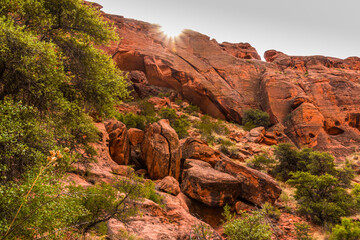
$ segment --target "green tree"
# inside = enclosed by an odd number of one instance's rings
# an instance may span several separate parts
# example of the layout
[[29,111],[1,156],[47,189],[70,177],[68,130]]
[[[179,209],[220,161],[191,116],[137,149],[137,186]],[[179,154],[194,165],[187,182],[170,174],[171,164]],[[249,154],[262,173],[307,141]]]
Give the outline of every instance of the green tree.
[[24,105],[33,106],[39,116],[48,116],[49,127],[58,129],[57,139],[60,144],[67,143],[73,145],[73,150],[78,144],[91,153],[91,149],[87,143],[96,140],[96,131],[87,114],[91,113],[101,116],[111,116],[114,112],[114,105],[119,99],[127,96],[126,83],[109,56],[105,55],[102,51],[95,48],[93,44],[105,44],[112,40],[116,40],[115,33],[108,24],[101,19],[99,12],[82,1],[74,0],[36,0],[32,1],[22,0],[2,0],[0,9],[0,100],[9,97],[17,101],[21,100]]
[[316,224],[333,223],[339,222],[341,217],[349,215],[349,214],[354,206],[354,202],[352,197],[345,189],[341,187],[341,182],[335,177],[326,173],[325,175],[317,176],[307,172],[297,172],[292,174],[292,178],[286,182],[288,183],[296,188],[295,197],[298,203],[299,207],[298,209],[300,213],[306,216]]

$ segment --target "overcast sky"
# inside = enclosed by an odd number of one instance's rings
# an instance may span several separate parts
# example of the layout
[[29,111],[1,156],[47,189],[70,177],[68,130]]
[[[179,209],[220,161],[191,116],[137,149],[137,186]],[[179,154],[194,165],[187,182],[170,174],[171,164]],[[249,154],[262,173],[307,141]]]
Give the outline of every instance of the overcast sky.
[[207,35],[220,43],[224,41],[235,43],[242,42],[248,42],[257,49],[262,58],[264,51],[271,49],[281,51],[289,55],[322,55],[343,58],[351,56],[360,56],[360,0],[235,0],[92,0],[102,5],[105,12],[161,25],[168,29],[191,29]]

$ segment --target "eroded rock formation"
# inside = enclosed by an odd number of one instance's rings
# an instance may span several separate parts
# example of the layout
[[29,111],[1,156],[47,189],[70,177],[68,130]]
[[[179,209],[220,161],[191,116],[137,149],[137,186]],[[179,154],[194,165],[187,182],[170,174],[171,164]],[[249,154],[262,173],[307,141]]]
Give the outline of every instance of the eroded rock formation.
[[146,127],[143,141],[141,144],[141,158],[147,168],[149,174],[152,179],[161,179],[167,176],[171,176],[175,178],[175,179],[179,179],[180,172],[180,168],[181,152],[178,135],[175,131],[170,125],[168,119],[163,119],[155,123],[150,124]]
[[[359,119],[360,109],[360,58],[351,57],[344,60],[328,57],[319,56],[303,57],[293,57],[274,50],[266,51],[265,56],[266,62],[261,61],[256,51],[250,44],[244,43],[235,44],[227,43],[220,44],[206,36],[190,30],[186,30],[176,39],[171,41],[161,33],[159,26],[117,16],[104,14],[105,18],[113,22],[122,40],[109,47],[103,47],[113,58],[120,69],[131,72],[130,77],[139,83],[146,78],[148,83],[152,85],[174,89],[193,104],[199,106],[203,112],[213,116],[235,122],[241,123],[244,110],[252,108],[260,108],[270,114],[272,124],[280,124],[284,126],[286,135],[299,146],[308,145],[316,149],[329,151],[338,156],[343,156],[351,152],[354,146],[360,143]],[[308,117],[314,113],[314,122]],[[273,140],[268,144],[274,144]]]

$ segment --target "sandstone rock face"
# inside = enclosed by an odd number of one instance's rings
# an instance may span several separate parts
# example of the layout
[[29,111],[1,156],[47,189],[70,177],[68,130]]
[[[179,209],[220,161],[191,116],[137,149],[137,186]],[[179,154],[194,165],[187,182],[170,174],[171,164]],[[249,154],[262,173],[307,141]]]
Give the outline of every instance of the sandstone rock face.
[[266,202],[273,204],[277,199],[280,195],[282,191],[278,184],[276,183],[274,179],[267,175],[261,172],[247,167],[236,163],[230,160],[223,160],[217,163],[215,169],[229,174],[235,177],[240,183],[240,197],[260,206]]
[[[126,226],[129,233],[134,233],[139,237],[148,240],[157,240],[161,239],[172,240],[189,239],[189,235],[194,225],[203,224],[208,225],[192,215],[182,207],[182,203],[177,197],[164,193],[160,193],[163,198],[166,210],[162,209],[159,205],[149,200],[145,200],[143,203],[139,203],[140,210],[143,214],[140,216],[133,217],[128,221]],[[214,230],[210,230],[213,232],[213,240],[220,240],[222,239]]]
[[[111,55],[119,68],[126,71],[140,71],[144,73],[149,84],[174,89],[194,105],[198,105],[204,113],[241,124],[244,109],[260,108],[270,114],[271,124],[282,124],[285,128],[284,133],[294,142],[299,145],[306,144],[318,150],[330,151],[338,156],[343,156],[352,152],[353,147],[360,143],[360,125],[358,121],[360,114],[360,58],[353,57],[342,60],[335,58],[319,56],[301,57],[293,57],[274,50],[266,51],[265,56],[266,62],[260,61],[255,49],[247,44],[236,44],[224,43],[220,44],[206,36],[196,32],[188,30],[184,31],[176,41],[167,41],[166,37],[162,35],[158,26],[134,20],[112,15],[104,15],[107,19],[114,22],[119,35],[123,39],[119,45],[115,43],[110,47],[103,48]],[[306,120],[310,113],[316,113],[316,126]],[[305,105],[298,110],[304,104],[312,104],[312,109]],[[277,142],[288,141],[285,137]],[[323,120],[323,126],[318,125]],[[300,128],[294,125],[300,123]]]
[[129,138],[131,145],[135,146],[139,144],[143,141],[144,135],[144,131],[143,131],[139,129],[133,128],[131,128],[128,130]]
[[170,176],[166,176],[168,177],[163,178],[156,186],[161,190],[167,193],[169,193],[176,196],[177,195],[180,193],[180,186],[178,181],[174,178]]
[[182,158],[185,159],[198,159],[206,162],[212,164],[210,165],[215,166],[216,162],[220,160],[220,155],[219,151],[217,151],[208,146],[208,144],[200,139],[190,137],[185,140],[181,147],[182,149]]
[[235,44],[226,42],[222,42],[224,43],[220,44],[221,48],[225,51],[238,58],[245,59],[254,59],[261,60],[261,59],[257,52],[255,48],[254,48],[248,43],[241,43]]
[[237,179],[229,174],[218,171],[212,168],[210,164],[199,160],[187,159],[184,164],[184,168],[182,176],[181,191],[190,197],[204,203],[209,206],[223,206],[228,203],[233,203],[240,193],[239,182]]
[[107,122],[105,126],[107,131],[109,135],[109,149],[110,155],[113,160],[120,165],[129,165],[130,163],[130,152],[129,135],[126,126],[122,123],[118,121],[112,120],[108,122]]
[[171,176],[175,178],[175,179],[179,179],[180,172],[180,168],[181,152],[178,136],[175,131],[170,125],[168,119],[163,119],[155,123],[150,124],[146,127],[143,141],[141,144],[141,158],[146,166],[149,174],[152,179],[161,179],[167,176]]

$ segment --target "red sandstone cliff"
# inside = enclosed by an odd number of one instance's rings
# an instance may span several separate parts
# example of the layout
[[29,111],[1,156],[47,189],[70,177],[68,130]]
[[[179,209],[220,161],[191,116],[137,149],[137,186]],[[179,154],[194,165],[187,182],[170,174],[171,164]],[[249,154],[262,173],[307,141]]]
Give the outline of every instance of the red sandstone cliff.
[[114,43],[109,47],[104,48],[113,58],[120,69],[127,71],[140,71],[144,72],[150,84],[175,89],[186,99],[200,107],[203,112],[219,118],[241,123],[244,109],[259,108],[270,114],[272,124],[283,124],[286,128],[285,133],[299,146],[307,145],[319,150],[329,151],[338,156],[344,156],[352,152],[354,147],[360,143],[360,58],[352,57],[344,60],[322,56],[294,57],[272,50],[265,52],[266,62],[262,61],[254,48],[249,44],[238,44],[224,43],[220,44],[206,36],[190,30],[186,30],[176,39],[168,39],[161,33],[159,26],[118,16],[104,14],[105,18],[113,22],[119,35],[123,39],[118,43]]

